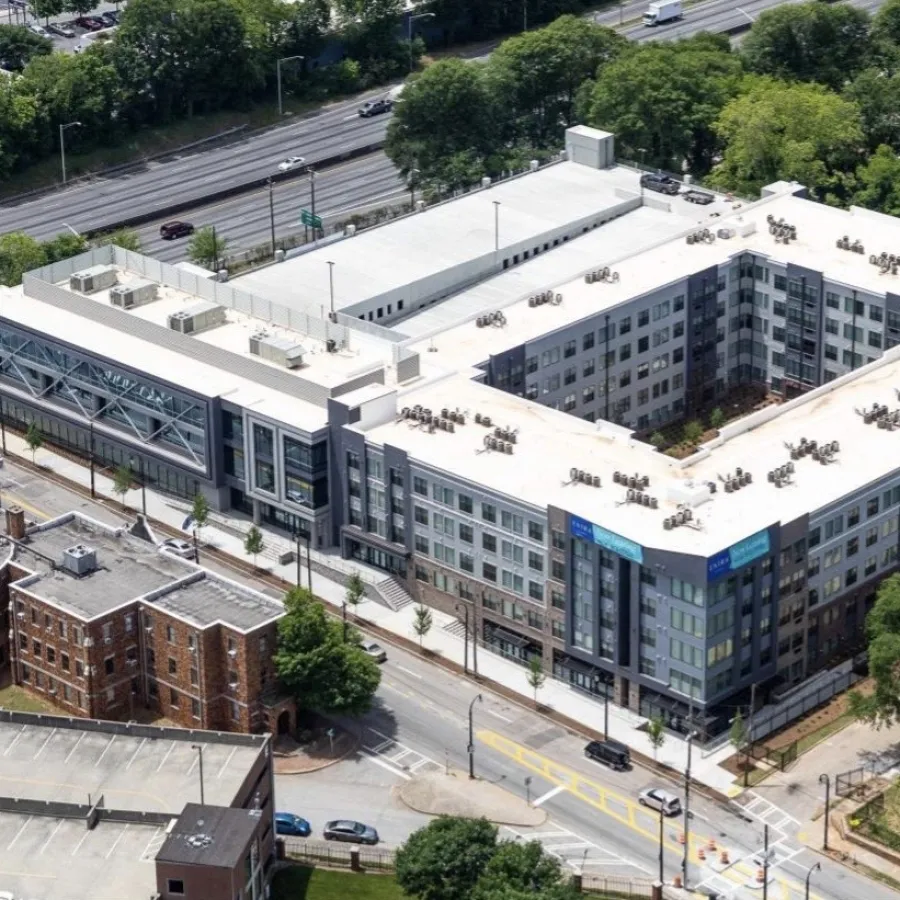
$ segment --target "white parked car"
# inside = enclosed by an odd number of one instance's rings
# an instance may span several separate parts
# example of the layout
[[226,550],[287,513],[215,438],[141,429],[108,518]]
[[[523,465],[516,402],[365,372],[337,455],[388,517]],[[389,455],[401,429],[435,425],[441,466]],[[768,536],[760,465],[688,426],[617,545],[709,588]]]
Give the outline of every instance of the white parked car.
[[159,546],[182,558],[192,560],[194,559],[195,553],[192,543],[182,539],[171,538],[163,541]]
[[658,812],[660,811],[666,816],[674,816],[679,814],[682,810],[681,801],[678,797],[660,788],[649,788],[640,792],[639,797],[639,801],[641,805],[652,809]]
[[43,26],[37,23],[30,23],[26,26],[31,32],[42,37],[49,38],[51,37],[50,32]]
[[286,159],[279,164],[278,169],[281,171],[289,171],[302,166],[305,164],[305,157],[293,156]]

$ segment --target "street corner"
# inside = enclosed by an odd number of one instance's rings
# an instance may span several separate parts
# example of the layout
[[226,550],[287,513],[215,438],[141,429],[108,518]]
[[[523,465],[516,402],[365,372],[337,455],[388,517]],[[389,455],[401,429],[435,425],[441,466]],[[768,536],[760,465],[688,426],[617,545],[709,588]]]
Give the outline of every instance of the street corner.
[[727,788],[726,792],[726,796],[730,799],[735,799],[741,795],[744,791],[744,788],[736,784],[732,784]]
[[341,762],[359,750],[361,743],[361,735],[341,728],[330,728],[319,734],[315,735],[307,742],[301,743],[291,736],[280,736],[275,744],[273,756],[275,761],[273,767],[275,775],[301,775],[316,772]]
[[430,815],[444,815],[468,818],[484,818],[497,824],[522,827],[542,826],[549,816],[544,810],[535,807],[498,785],[478,779],[469,779],[464,773],[452,771],[426,774],[412,778],[400,787],[399,796],[405,805],[415,811]]

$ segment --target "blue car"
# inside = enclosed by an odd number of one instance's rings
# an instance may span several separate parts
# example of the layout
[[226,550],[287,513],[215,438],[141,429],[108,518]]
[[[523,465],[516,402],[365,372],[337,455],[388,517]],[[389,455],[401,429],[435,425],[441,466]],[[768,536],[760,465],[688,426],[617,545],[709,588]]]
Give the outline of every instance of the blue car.
[[304,837],[308,837],[311,833],[311,827],[309,822],[303,818],[291,813],[281,812],[275,812],[275,825],[277,834],[284,835]]

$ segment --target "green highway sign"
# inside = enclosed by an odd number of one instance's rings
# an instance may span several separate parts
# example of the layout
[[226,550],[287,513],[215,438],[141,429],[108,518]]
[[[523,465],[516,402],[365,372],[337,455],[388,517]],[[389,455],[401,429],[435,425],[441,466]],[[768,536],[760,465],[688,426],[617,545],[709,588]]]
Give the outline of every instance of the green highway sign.
[[305,226],[320,229],[322,228],[322,218],[314,215],[308,210],[302,208],[301,212],[300,223]]

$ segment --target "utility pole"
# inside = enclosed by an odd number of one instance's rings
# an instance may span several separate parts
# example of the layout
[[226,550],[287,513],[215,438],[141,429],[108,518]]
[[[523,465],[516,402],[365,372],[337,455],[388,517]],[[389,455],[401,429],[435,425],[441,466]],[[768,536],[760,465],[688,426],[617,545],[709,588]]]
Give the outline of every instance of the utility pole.
[[827,774],[821,774],[819,777],[819,783],[825,785],[825,807],[824,822],[823,851],[828,852],[829,848],[828,844],[830,793],[830,776]]
[[769,834],[767,823],[764,827],[764,844],[763,867],[763,875],[762,900],[767,900],[768,896],[768,869],[769,865],[768,846],[768,840]]
[[[687,759],[685,773],[685,801],[684,805],[685,837],[682,866],[683,874],[683,884],[686,891],[688,890],[688,877],[690,834],[690,795],[691,773],[691,763],[692,745],[694,734],[692,729],[687,737]],[[691,728],[693,723],[688,724]]]
[[476,702],[483,702],[483,698],[481,694],[477,694],[472,700],[469,706],[468,720],[469,730],[469,740],[467,749],[469,765],[469,779],[475,779],[474,758],[475,749],[474,742],[474,735],[473,722],[474,706]]
[[270,223],[271,238],[273,258],[274,258],[276,250],[275,222],[274,207],[274,184],[270,175],[267,180],[269,191],[269,201]]
[[[311,209],[311,214],[315,220],[316,215],[315,183],[316,172],[311,165],[308,170],[310,181]],[[313,229],[314,239],[318,236],[318,230],[314,225]]]
[[65,156],[65,132],[68,128],[75,127],[80,127],[82,123],[78,121],[74,121],[66,124],[59,124],[59,130],[60,148],[61,160],[62,182],[64,186],[67,181],[66,163]]
[[[96,498],[95,483],[95,454],[94,431],[94,419],[89,419],[89,448],[90,470],[90,491],[92,500]],[[4,431],[4,444],[3,449],[5,453],[5,428]]]
[[659,817],[659,841],[658,862],[659,866],[658,879],[661,887],[664,883],[664,807],[660,804]]
[[468,650],[469,646],[469,610],[467,605],[458,602],[455,607],[457,612],[461,610],[464,614],[464,674],[468,675],[468,664],[469,654]]

